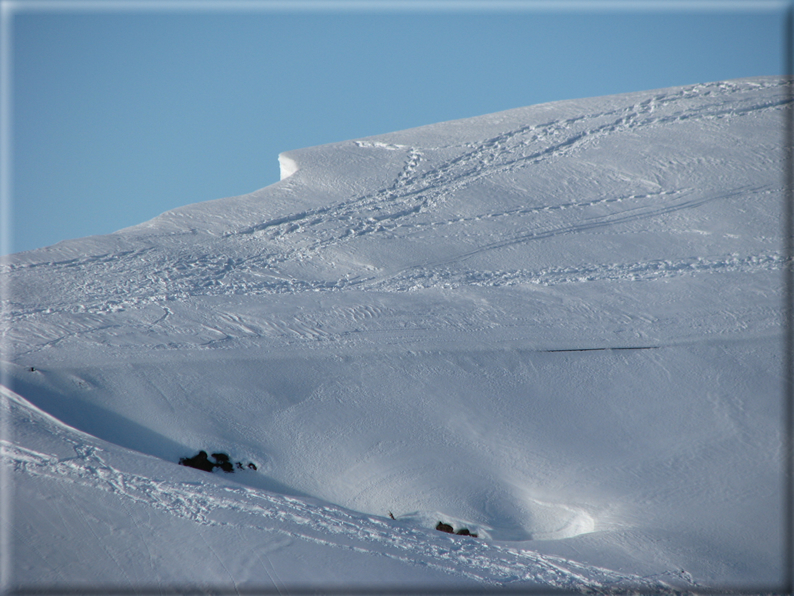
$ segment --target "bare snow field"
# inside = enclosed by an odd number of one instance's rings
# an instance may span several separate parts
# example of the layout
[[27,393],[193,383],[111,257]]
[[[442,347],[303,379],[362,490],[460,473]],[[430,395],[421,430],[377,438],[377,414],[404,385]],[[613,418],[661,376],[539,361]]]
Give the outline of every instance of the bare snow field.
[[[282,181],[250,194],[182,207],[131,228],[10,256],[1,267],[7,285],[3,452],[11,504],[4,525],[5,588],[11,593],[56,593],[60,589],[221,590],[492,588],[558,589],[600,593],[628,590],[676,594],[732,588],[763,591],[779,587],[784,576],[784,527],[783,115],[791,100],[790,79],[763,77],[539,105],[281,154]],[[230,473],[199,471],[176,462],[203,449],[256,465]],[[477,538],[436,532],[438,521],[479,534]]]

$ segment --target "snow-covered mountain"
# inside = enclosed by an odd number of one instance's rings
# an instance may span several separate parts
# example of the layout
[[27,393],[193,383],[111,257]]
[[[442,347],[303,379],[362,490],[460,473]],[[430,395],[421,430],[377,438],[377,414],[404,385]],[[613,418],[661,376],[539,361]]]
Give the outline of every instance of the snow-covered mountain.
[[[182,207],[132,228],[11,256],[6,262],[4,432],[6,488],[3,580],[7,589],[95,586],[212,586],[229,588],[495,586],[693,591],[705,587],[778,587],[784,572],[783,284],[783,113],[788,105],[790,80],[765,77],[546,104],[281,154],[282,181],[247,195]],[[221,452],[258,469],[205,472],[176,463],[200,451]],[[435,531],[438,521],[479,534],[477,539]]]

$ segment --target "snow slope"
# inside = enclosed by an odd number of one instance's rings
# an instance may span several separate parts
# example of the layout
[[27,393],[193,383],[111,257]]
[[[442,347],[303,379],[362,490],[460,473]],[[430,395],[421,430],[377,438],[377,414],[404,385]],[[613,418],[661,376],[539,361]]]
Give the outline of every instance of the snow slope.
[[[11,572],[6,587],[97,585],[216,586],[533,586],[605,591],[627,586],[655,591],[778,586],[783,575],[783,515],[782,125],[790,81],[766,77],[546,104],[281,154],[282,181],[248,195],[187,206],[111,235],[86,238],[11,256],[3,268],[10,291],[6,314],[5,456],[13,469],[13,516],[4,521]],[[211,474],[175,465],[200,449],[258,463],[258,470]],[[479,538],[454,537],[433,530],[439,520],[478,532]]]

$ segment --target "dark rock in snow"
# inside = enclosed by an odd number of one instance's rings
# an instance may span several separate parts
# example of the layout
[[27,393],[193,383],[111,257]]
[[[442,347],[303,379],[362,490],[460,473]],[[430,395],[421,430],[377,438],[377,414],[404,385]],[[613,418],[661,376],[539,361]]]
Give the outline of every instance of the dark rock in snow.
[[190,467],[209,472],[211,472],[215,466],[215,464],[209,461],[206,451],[201,450],[197,455],[191,458],[180,458],[179,464]]
[[[215,467],[218,467],[226,473],[230,473],[234,472],[235,464],[232,463],[228,455],[221,452],[212,454],[213,462],[209,460],[206,452],[202,450],[196,456],[189,458],[180,458],[178,464],[199,469],[203,471],[212,472]],[[254,470],[258,469],[254,463],[248,463],[248,468]],[[236,462],[237,469],[244,470],[242,462]]]
[[446,533],[450,533],[450,534],[454,533],[453,527],[450,525],[439,521],[435,529]]
[[479,536],[475,533],[471,533],[468,528],[462,528],[456,532],[451,525],[439,521],[435,529],[442,532],[464,536],[469,536],[475,538]]

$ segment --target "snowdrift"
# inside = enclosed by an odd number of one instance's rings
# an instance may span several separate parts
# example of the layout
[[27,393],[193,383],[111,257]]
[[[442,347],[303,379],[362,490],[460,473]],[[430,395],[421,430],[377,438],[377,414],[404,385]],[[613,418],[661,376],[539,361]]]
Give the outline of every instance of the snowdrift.
[[[9,257],[3,272],[12,290],[6,308],[5,453],[13,481],[13,516],[5,521],[12,573],[5,584],[21,588],[74,585],[291,587],[300,586],[526,586],[670,591],[779,585],[783,576],[783,351],[782,289],[783,111],[789,107],[790,80],[765,77],[541,105],[281,154],[282,181],[251,194],[183,207],[114,234],[71,241]],[[207,473],[177,465],[200,450],[227,452],[234,461],[256,462],[257,470]],[[446,535],[433,529],[439,521],[476,532],[479,538]]]

